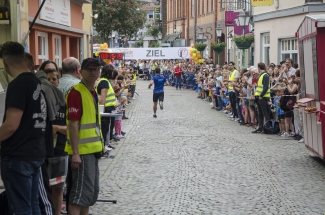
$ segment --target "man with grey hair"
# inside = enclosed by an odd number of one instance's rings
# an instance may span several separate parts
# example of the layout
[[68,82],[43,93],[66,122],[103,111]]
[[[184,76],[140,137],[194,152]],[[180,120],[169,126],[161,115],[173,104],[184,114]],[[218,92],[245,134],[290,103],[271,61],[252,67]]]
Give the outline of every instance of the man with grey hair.
[[58,86],[58,89],[62,91],[65,96],[73,86],[79,83],[81,79],[81,75],[80,70],[81,68],[80,63],[76,58],[72,57],[67,57],[69,58],[65,58],[62,62],[62,77],[60,78],[60,82]]

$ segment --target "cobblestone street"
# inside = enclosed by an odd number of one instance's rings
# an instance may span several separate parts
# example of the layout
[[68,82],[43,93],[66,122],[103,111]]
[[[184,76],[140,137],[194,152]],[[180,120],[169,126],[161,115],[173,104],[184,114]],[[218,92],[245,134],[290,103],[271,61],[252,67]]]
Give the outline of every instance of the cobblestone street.
[[152,90],[148,89],[149,81],[138,80],[136,92],[140,95],[128,106],[127,112],[128,120],[123,120],[123,130],[127,132],[126,138],[120,141],[113,153],[116,158],[102,158],[99,163],[101,172],[100,181],[101,190],[100,198],[117,200],[117,204],[105,203],[98,203],[90,210],[93,215],[104,215],[181,214],[247,215],[278,214],[312,215],[325,213],[325,165],[305,148],[304,144],[290,139],[284,139],[275,135],[251,134],[252,129],[229,120],[225,114],[211,109],[209,103],[196,98],[197,92],[186,90],[177,90],[169,86],[165,87],[165,94],[164,111],[158,110],[156,120],[152,115]]

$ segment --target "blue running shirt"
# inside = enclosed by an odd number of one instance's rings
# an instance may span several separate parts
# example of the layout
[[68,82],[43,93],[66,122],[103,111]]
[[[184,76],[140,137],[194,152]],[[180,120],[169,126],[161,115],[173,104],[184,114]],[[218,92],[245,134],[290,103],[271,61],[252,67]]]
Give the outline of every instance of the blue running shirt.
[[154,88],[153,92],[155,93],[159,93],[164,92],[164,85],[166,82],[167,81],[165,77],[159,74],[154,76],[153,76],[151,80],[154,82]]

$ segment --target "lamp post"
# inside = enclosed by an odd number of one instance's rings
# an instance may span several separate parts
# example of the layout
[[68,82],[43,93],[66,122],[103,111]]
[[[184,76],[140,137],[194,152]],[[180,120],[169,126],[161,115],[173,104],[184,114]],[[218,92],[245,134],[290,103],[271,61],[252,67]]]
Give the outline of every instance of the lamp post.
[[[245,27],[249,25],[250,18],[249,14],[246,14],[246,10],[244,8],[243,11],[238,15],[237,24],[236,22],[237,26],[243,27],[242,28],[242,35],[246,34],[245,33]],[[244,61],[245,57],[244,55],[245,53],[243,48],[242,53],[242,68],[244,68]]]
[[161,40],[162,38],[162,33],[160,31],[158,34],[158,40]]
[[[222,26],[221,28],[219,24],[217,28],[216,26],[216,35],[218,39],[218,44],[220,44],[220,38],[222,34]],[[218,64],[220,67],[220,52],[218,52]]]

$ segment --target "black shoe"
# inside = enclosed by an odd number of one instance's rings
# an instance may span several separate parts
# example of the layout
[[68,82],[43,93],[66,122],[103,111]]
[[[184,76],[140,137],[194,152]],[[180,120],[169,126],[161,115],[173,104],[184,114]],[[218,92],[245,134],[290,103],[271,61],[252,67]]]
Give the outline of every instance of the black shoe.
[[129,104],[132,102],[128,101],[128,105]]
[[128,117],[124,116],[123,115],[122,119],[130,119]]
[[108,144],[108,147],[114,149],[116,148],[112,146],[113,145]]
[[123,136],[127,133],[126,132],[121,131],[121,133]]
[[262,133],[262,129],[257,129],[251,132],[252,133]]
[[152,115],[154,116],[152,117],[157,118],[157,115],[155,114]]

